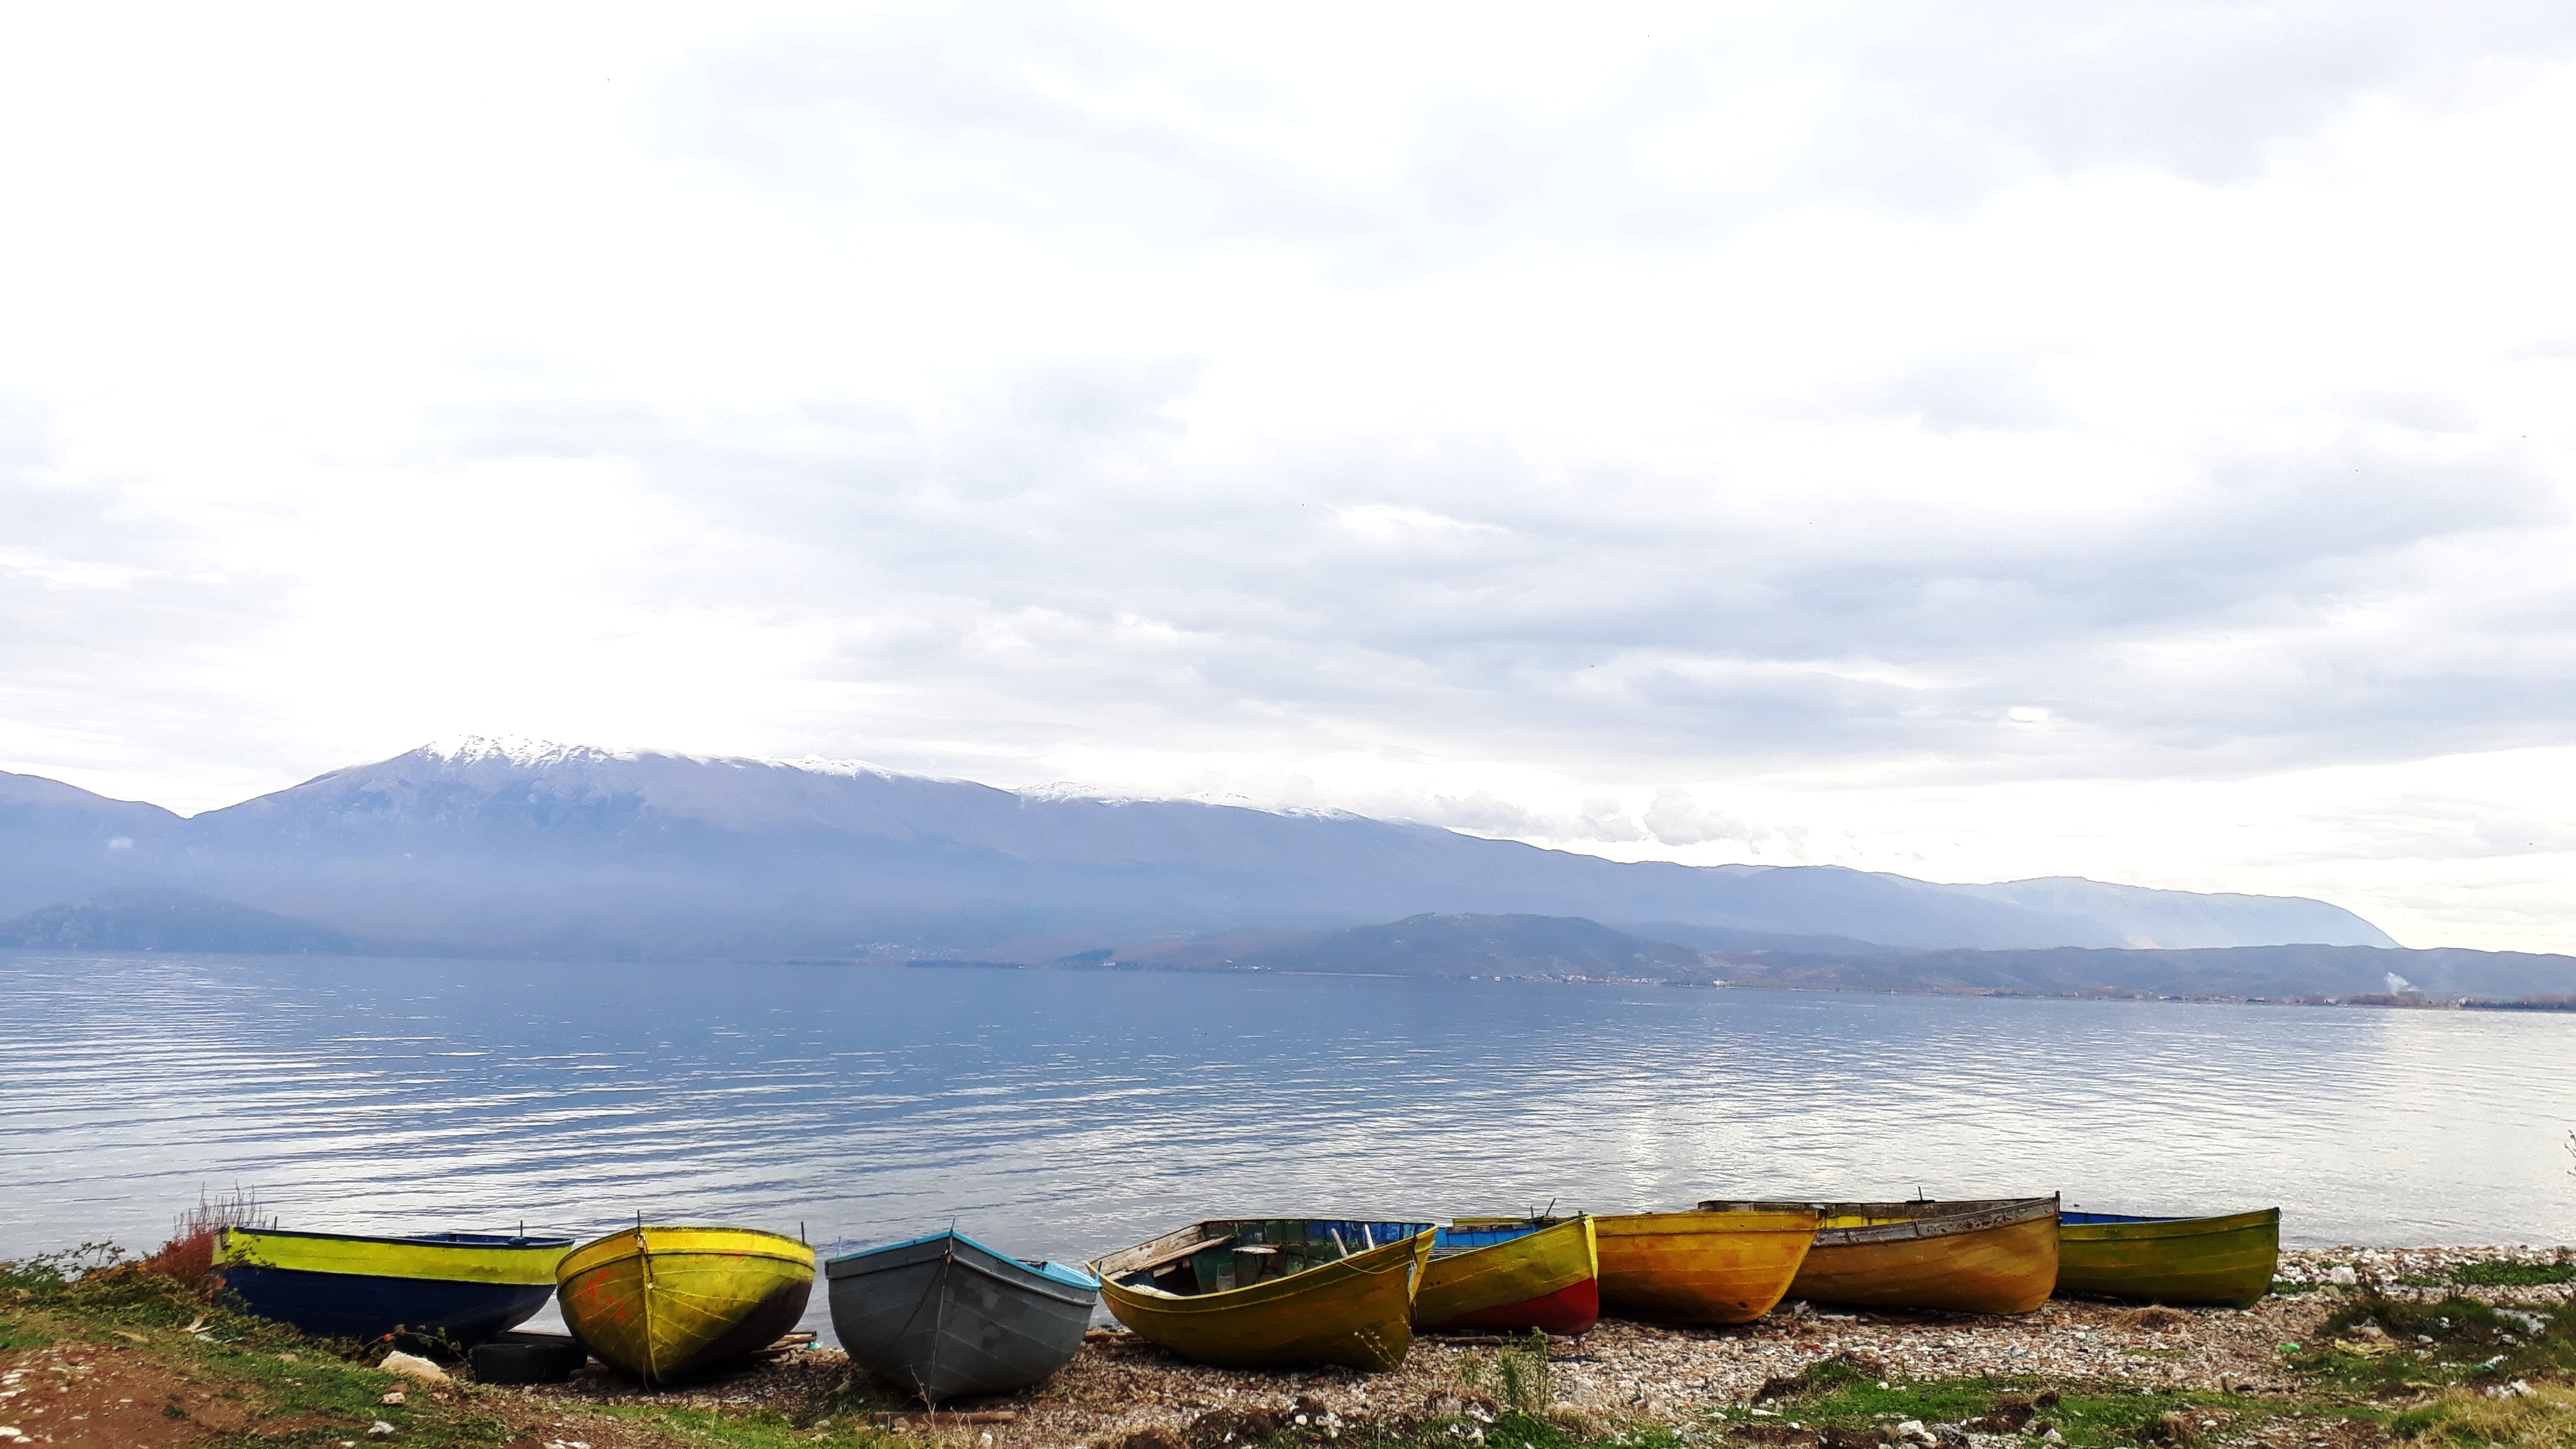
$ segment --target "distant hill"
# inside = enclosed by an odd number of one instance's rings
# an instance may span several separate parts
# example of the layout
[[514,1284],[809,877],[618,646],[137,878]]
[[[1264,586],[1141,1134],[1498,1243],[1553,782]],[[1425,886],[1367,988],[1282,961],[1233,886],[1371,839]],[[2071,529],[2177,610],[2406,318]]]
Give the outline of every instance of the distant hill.
[[2204,998],[2396,997],[2529,999],[2576,993],[2576,956],[2467,950],[2291,945],[2159,950],[2061,948],[2030,951],[1951,951],[1857,955],[1768,954],[1728,960],[1729,979],[1741,984],[1866,991],[1998,991],[2031,994],[2102,992]]
[[[1247,931],[1076,952],[1050,960],[918,956],[902,964],[933,969],[1069,968],[1620,981],[1872,992],[2159,996],[2228,999],[2369,998],[2562,1002],[2576,995],[2576,956],[2462,950],[2293,945],[2168,950],[2105,948],[1903,951],[1863,942],[1843,951],[1710,950],[1691,939],[1732,933],[1667,923],[1626,932],[1583,918],[1529,914],[1420,913],[1397,921],[1341,929]],[[186,890],[119,886],[0,921],[0,949],[429,956],[490,954],[456,947],[373,938]]]
[[1726,953],[1800,953],[1818,955],[1875,955],[1900,953],[1908,948],[1842,936],[1799,935],[1665,921],[1621,924],[1620,929],[1645,938],[1691,946],[1704,951]]
[[1204,970],[1254,970],[1337,974],[1470,976],[1477,975],[1643,979],[1706,978],[1719,974],[1709,956],[1695,949],[1627,934],[1585,919],[1526,915],[1451,915],[1425,913],[1387,924],[1316,933],[1269,933],[1118,952],[1099,964],[1157,969]]
[[238,902],[365,939],[444,940],[478,953],[600,958],[833,956],[1040,961],[1120,942],[1251,932],[1341,930],[1421,915],[1533,915],[1656,924],[1686,947],[1830,951],[2392,942],[2367,922],[2334,905],[2303,899],[2159,891],[2070,879],[1960,887],[1844,868],[1628,863],[1340,813],[999,789],[836,761],[781,762],[477,740],[415,750],[192,818],[27,776],[0,776],[0,913],[20,913],[118,888],[173,888]]
[[298,953],[354,955],[378,953],[388,948],[326,927],[191,892],[171,889],[120,888],[103,891],[86,899],[53,905],[0,923],[0,947],[72,950]]
[[1127,969],[1290,971],[1336,974],[1525,977],[1637,980],[1848,991],[2166,996],[2213,999],[2387,998],[2545,1000],[2576,994],[2576,957],[2447,949],[2275,946],[2162,950],[2068,948],[2028,951],[1893,952],[1873,947],[1836,954],[1757,951],[1713,952],[1584,920],[1523,915],[1421,915],[1388,924],[1329,932],[1268,932],[1084,953],[1056,964]]

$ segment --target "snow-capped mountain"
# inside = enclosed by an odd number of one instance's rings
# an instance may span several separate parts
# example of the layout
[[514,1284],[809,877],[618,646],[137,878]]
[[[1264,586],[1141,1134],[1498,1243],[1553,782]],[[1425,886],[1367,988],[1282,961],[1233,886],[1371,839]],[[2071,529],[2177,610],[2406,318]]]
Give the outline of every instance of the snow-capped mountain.
[[2321,901],[2144,890],[2069,879],[1958,887],[1838,868],[1628,864],[1353,815],[1177,800],[1111,799],[1054,789],[1019,792],[835,761],[781,762],[474,737],[432,745],[189,819],[27,777],[0,776],[0,860],[56,860],[44,875],[0,881],[0,916],[111,885],[192,889],[369,936],[451,941],[484,949],[573,954],[847,954],[880,942],[903,950],[1041,955],[1202,931],[1352,926],[1429,912],[1558,915],[1691,929],[1703,946],[1730,938],[1836,937],[1908,947],[2391,944],[2364,920]]

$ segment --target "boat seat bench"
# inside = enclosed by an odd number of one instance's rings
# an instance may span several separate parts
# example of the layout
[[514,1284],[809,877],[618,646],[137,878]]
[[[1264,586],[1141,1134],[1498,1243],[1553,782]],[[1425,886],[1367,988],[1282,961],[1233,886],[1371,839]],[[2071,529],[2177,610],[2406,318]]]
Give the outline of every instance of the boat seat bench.
[[1149,1260],[1123,1266],[1120,1270],[1122,1276],[1144,1273],[1153,1274],[1204,1251],[1233,1244],[1236,1240],[1235,1234],[1206,1239],[1179,1246]]

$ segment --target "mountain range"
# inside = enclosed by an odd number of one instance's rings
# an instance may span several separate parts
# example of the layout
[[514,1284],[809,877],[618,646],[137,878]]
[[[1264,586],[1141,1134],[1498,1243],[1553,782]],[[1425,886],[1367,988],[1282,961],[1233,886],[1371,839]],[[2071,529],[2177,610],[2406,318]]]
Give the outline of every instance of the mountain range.
[[1959,886],[1839,867],[1628,863],[1342,813],[998,788],[841,762],[783,762],[476,739],[419,749],[189,818],[34,776],[0,774],[0,918],[108,900],[129,919],[141,908],[115,891],[189,891],[358,941],[433,942],[477,954],[589,957],[832,955],[1037,961],[1236,933],[1351,930],[1425,914],[1583,918],[1695,950],[1865,955],[1900,951],[2395,945],[2368,921],[2332,904],[2299,898],[2164,891],[2066,877]]

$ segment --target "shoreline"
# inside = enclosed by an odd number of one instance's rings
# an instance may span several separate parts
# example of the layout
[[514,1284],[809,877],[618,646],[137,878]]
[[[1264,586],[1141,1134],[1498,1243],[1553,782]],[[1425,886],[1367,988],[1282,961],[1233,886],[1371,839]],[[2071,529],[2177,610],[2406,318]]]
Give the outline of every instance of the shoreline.
[[[1621,1426],[1690,1427],[1720,1410],[1748,1408],[1764,1386],[1838,1355],[1878,1366],[1892,1379],[1919,1381],[1965,1378],[2120,1386],[2153,1393],[2193,1391],[2264,1397],[2296,1394],[2301,1387],[2283,1366],[2282,1342],[2311,1343],[2320,1323],[2353,1293],[2322,1286],[2306,1292],[2277,1292],[2250,1308],[2170,1308],[2059,1298],[2028,1315],[2000,1316],[1785,1305],[1748,1325],[1674,1329],[1607,1319],[1581,1338],[1550,1341],[1559,1410],[1603,1434]],[[1403,1366],[1377,1375],[1348,1370],[1234,1371],[1195,1366],[1125,1331],[1096,1331],[1071,1364],[1037,1388],[953,1406],[966,1414],[1011,1414],[1010,1421],[925,1422],[916,1427],[946,1442],[1026,1449],[1163,1449],[1202,1442],[1210,1416],[1334,1417],[1343,1430],[1499,1409],[1489,1389],[1479,1406],[1468,1364],[1493,1361],[1505,1345],[1494,1337],[1418,1337]],[[2475,1262],[2561,1263],[2572,1250],[2525,1246],[2285,1250],[2279,1282],[2323,1284],[2336,1265],[2350,1266],[2397,1299],[2433,1301],[2451,1289],[2403,1282]],[[603,1374],[586,1383],[519,1391],[549,1401],[644,1404],[667,1397],[623,1392],[616,1376]],[[2500,1304],[2545,1310],[2576,1301],[2576,1283],[2469,1290]],[[838,1379],[852,1373],[838,1351],[817,1349],[793,1373]],[[748,1375],[699,1396],[719,1401],[758,1391]],[[901,1417],[908,1406],[888,1401],[878,1411]]]
[[[454,1364],[445,1378],[403,1378],[290,1329],[220,1309],[199,1290],[126,1264],[46,1289],[0,1273],[0,1445],[51,1444],[249,1444],[403,1443],[496,1449],[673,1449],[682,1445],[935,1444],[947,1449],[1487,1449],[2057,1449],[2330,1446],[2363,1449],[2387,1440],[2387,1426],[2479,1393],[2474,1349],[2348,1323],[2331,1343],[2320,1333],[2330,1315],[2479,1314],[2550,1348],[2557,1383],[2576,1374],[2575,1249],[2496,1245],[2285,1250],[2273,1294],[2248,1308],[2174,1308],[2063,1298],[2018,1317],[1790,1305],[1743,1326],[1671,1328],[1608,1320],[1580,1337],[1548,1340],[1543,1362],[1527,1337],[1421,1336],[1396,1370],[1218,1370],[1191,1364],[1122,1329],[1094,1329],[1068,1367],[1034,1389],[943,1406],[936,1415],[860,1372],[837,1349],[803,1348],[657,1392],[595,1364],[561,1385],[479,1385]],[[2159,1440],[2151,1426],[2184,1412],[2210,1427]],[[1534,1366],[1548,1389],[1536,1404],[1508,1386]],[[2544,1384],[2548,1410],[2576,1416],[2576,1397]],[[2068,1438],[2033,1415],[2063,1399]],[[2486,1396],[2541,1394],[2487,1380]],[[2501,1275],[2553,1281],[2480,1285]]]

